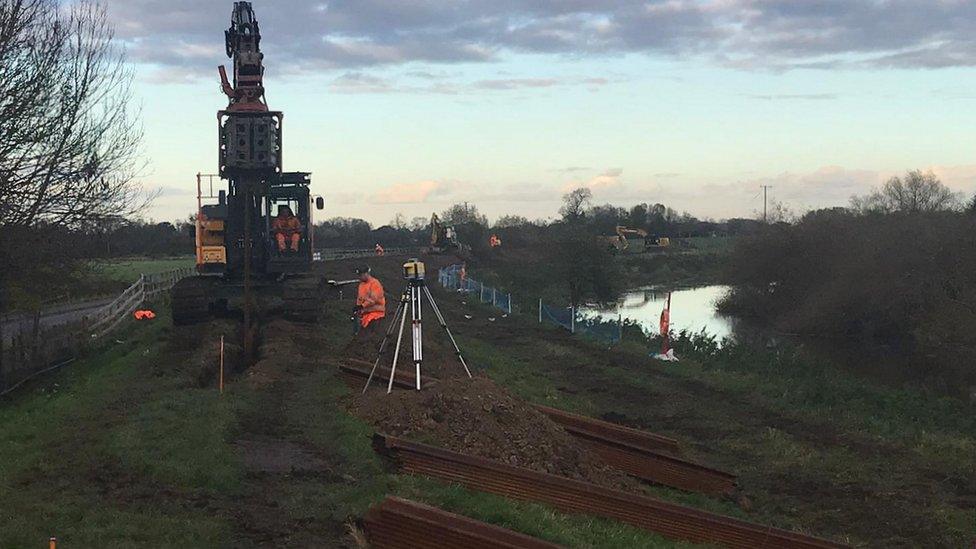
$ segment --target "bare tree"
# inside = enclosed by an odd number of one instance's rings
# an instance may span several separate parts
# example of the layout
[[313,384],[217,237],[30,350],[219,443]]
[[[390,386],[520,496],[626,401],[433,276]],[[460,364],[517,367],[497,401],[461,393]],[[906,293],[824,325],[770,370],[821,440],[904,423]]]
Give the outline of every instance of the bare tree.
[[141,133],[133,122],[130,91],[131,73],[113,41],[113,32],[103,5],[92,0],[86,0],[64,7],[56,0],[0,0],[0,226],[34,227],[38,224],[76,228],[99,222],[109,216],[129,214],[144,204],[133,179]]
[[443,212],[442,217],[445,223],[459,225],[472,223],[486,227],[488,226],[488,220],[486,216],[480,213],[478,209],[475,205],[465,202],[452,205],[449,209]]
[[934,173],[915,170],[908,172],[904,178],[895,176],[888,180],[882,187],[863,197],[854,197],[851,201],[852,208],[863,213],[873,212],[886,213],[918,213],[955,210],[960,207],[961,199],[959,194],[952,191],[942,183]]
[[592,191],[588,188],[581,187],[563,195],[563,205],[560,209],[559,212],[566,221],[570,222],[574,222],[582,219],[585,215],[586,210],[592,199]]

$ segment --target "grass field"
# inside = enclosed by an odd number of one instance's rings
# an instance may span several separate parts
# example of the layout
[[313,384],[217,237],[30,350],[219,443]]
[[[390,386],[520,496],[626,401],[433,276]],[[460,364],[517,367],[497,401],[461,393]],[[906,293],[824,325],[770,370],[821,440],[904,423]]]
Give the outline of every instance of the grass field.
[[[546,506],[518,503],[421,478],[391,474],[370,448],[371,429],[345,411],[348,390],[335,374],[335,360],[350,337],[346,312],[351,304],[330,302],[328,318],[313,328],[273,321],[265,326],[262,360],[218,396],[212,376],[200,375],[200,361],[213,363],[217,335],[236,333],[233,323],[219,322],[203,327],[172,328],[165,317],[152,324],[131,326],[85,360],[0,404],[0,548],[34,547],[55,534],[69,547],[176,546],[184,547],[335,546],[351,543],[347,533],[355,518],[386,494],[397,494],[574,547],[674,547],[672,542],[616,523],[554,512]],[[647,359],[647,344],[633,340],[613,350],[518,316],[487,321],[497,313],[437,290],[437,297],[471,365],[526,399],[678,437],[689,456],[737,473],[750,506],[657,488],[655,495],[692,506],[866,546],[961,547],[976,537],[976,431],[971,410],[961,403],[913,391],[880,388],[765,352],[716,354],[700,342],[684,350],[681,364],[663,364]],[[396,280],[397,262],[391,259],[372,265],[384,281]],[[340,263],[336,275],[352,268]]]
[[91,262],[91,275],[97,279],[106,281],[131,284],[142,274],[154,274],[194,266],[194,259],[191,255],[187,257],[154,259],[155,258],[124,258]]
[[[295,356],[291,340],[265,339],[265,345],[276,350],[250,372],[260,379],[276,378],[270,385],[256,385],[243,378],[231,383],[222,398],[210,382],[202,386],[192,366],[199,360],[199,350],[213,346],[215,333],[232,329],[222,324],[195,335],[190,328],[171,328],[165,316],[150,324],[133,326],[81,363],[34,386],[0,407],[0,519],[0,548],[33,548],[54,534],[68,547],[245,547],[270,545],[331,547],[351,544],[348,532],[357,517],[387,494],[396,494],[572,546],[601,547],[683,547],[646,532],[604,520],[564,515],[539,504],[517,503],[425,479],[390,474],[370,446],[370,428],[345,412],[342,404],[349,391],[337,378],[330,356],[349,336],[345,308],[335,308],[320,331],[298,328],[294,336],[303,343]],[[263,465],[250,463],[242,447],[264,443],[277,448],[298,448],[291,472],[262,470]],[[311,456],[324,461],[322,468],[305,468],[299,464]]]

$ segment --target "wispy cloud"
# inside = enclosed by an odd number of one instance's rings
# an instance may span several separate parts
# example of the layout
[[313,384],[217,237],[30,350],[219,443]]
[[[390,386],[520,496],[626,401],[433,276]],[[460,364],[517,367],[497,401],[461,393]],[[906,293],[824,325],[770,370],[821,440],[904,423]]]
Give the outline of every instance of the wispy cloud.
[[[696,56],[739,68],[785,70],[793,68],[874,67],[970,67],[976,65],[976,2],[957,0],[829,0],[807,1],[759,0],[615,0],[600,2],[581,0],[466,1],[441,0],[390,2],[370,0],[292,0],[285,6],[257,5],[257,12],[266,36],[267,49],[278,61],[309,70],[399,65],[413,62],[446,63],[496,61],[511,53],[593,56],[622,53],[639,53],[678,57]],[[229,4],[191,0],[110,0],[111,13],[134,59],[149,63],[210,68],[223,49],[221,29],[228,25]]]
[[833,93],[809,93],[807,94],[749,94],[748,97],[761,100],[770,101],[779,101],[784,100],[788,101],[797,100],[810,100],[814,101],[833,100],[838,98],[838,95]]

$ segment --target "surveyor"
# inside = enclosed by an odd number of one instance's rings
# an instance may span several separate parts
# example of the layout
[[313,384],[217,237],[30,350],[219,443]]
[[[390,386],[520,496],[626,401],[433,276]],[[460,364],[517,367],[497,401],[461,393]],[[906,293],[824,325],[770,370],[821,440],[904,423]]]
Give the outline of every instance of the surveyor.
[[367,330],[371,324],[385,317],[386,307],[386,301],[383,287],[379,280],[372,276],[370,268],[364,265],[356,269],[360,282],[357,297],[357,307],[358,327],[362,330]]
[[302,227],[300,222],[287,205],[283,205],[278,208],[278,214],[272,224],[272,230],[275,235],[280,253],[284,253],[289,250],[294,253],[299,251],[299,245],[301,238],[301,233]]

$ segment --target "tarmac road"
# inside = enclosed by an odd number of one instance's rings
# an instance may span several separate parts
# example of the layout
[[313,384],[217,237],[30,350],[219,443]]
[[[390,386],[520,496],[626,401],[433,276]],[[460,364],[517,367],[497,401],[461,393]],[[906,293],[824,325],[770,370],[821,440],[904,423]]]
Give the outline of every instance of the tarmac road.
[[[111,297],[94,300],[78,302],[62,305],[42,312],[39,321],[40,327],[47,328],[60,326],[77,322],[108,304],[115,298]],[[34,316],[28,312],[6,316],[0,322],[0,328],[2,328],[3,342],[8,343],[20,332],[28,332],[33,329]]]

